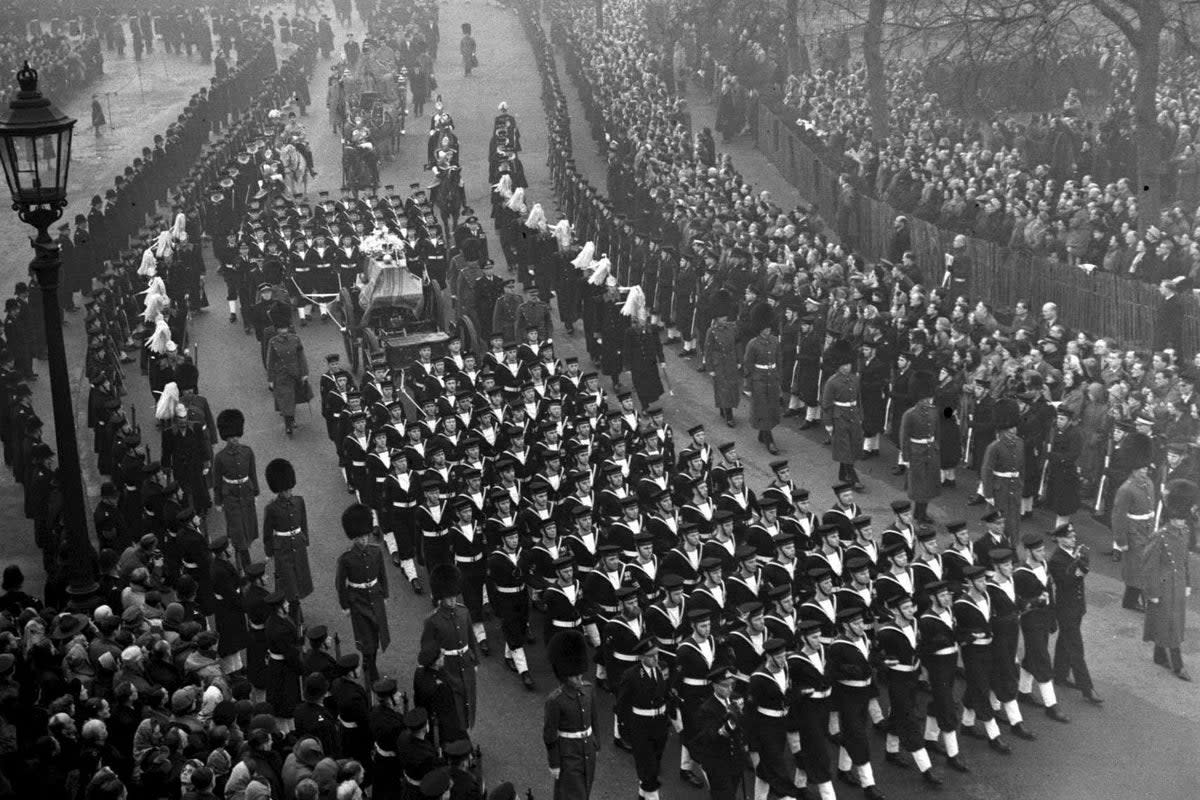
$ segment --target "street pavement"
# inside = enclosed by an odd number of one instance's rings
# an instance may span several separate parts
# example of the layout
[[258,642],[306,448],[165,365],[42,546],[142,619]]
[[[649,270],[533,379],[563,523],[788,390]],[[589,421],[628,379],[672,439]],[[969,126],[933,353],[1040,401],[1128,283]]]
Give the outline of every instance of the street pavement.
[[[1200,694],[1150,662],[1148,646],[1141,643],[1141,617],[1121,609],[1118,570],[1102,555],[1108,548],[1107,533],[1081,514],[1076,521],[1097,557],[1089,583],[1090,612],[1085,622],[1085,639],[1098,690],[1108,701],[1101,710],[1085,705],[1074,691],[1061,689],[1061,705],[1072,718],[1070,726],[1052,722],[1033,709],[1024,709],[1038,742],[1012,741],[1015,753],[1006,759],[963,736],[964,754],[974,770],[964,777],[938,766],[946,780],[945,796],[975,800],[1073,800],[1145,796],[1161,800],[1196,798],[1200,769],[1193,754],[1200,739]],[[339,474],[333,445],[327,439],[317,403],[299,413],[295,437],[285,437],[281,418],[273,411],[256,341],[226,317],[223,288],[209,259],[209,312],[194,316],[191,339],[198,343],[202,390],[216,412],[234,406],[247,414],[245,442],[255,449],[260,471],[272,457],[288,457],[296,466],[299,493],[308,499],[315,593],[303,603],[307,624],[326,624],[341,636],[343,649],[353,648],[349,624],[337,607],[333,585],[335,560],[346,546],[339,515],[350,501]],[[435,74],[459,135],[468,202],[487,219],[486,146],[497,104],[505,99],[520,124],[529,200],[554,208],[545,165],[546,131],[536,64],[515,12],[498,6],[450,0],[441,7],[441,46]],[[473,737],[482,749],[489,784],[508,779],[542,799],[553,795],[540,737],[542,697],[554,684],[539,643],[530,649],[530,661],[539,692],[527,693],[504,667],[498,624],[489,624],[494,654],[479,666],[479,720]],[[711,381],[671,350],[666,357],[674,394],[661,401],[678,436],[694,423],[708,424],[711,442],[736,441],[746,463],[750,486],[763,486],[769,478],[766,454],[745,424],[746,406],[738,410],[738,426],[730,431],[712,414]],[[422,621],[430,608],[428,597],[414,597],[398,571],[392,568],[389,612],[393,644],[380,660],[381,671],[410,686]],[[799,481],[812,490],[814,508],[828,508],[836,470],[817,436],[800,432],[789,422],[775,434]],[[319,175],[310,185],[310,194],[340,187],[339,146],[324,111],[328,65],[319,61],[312,83],[313,105],[306,120]],[[637,790],[631,757],[612,747],[609,696],[600,695],[604,715],[594,798],[631,798]],[[423,165],[427,119],[409,119],[407,136],[394,162],[383,164],[383,180],[405,193],[410,182],[432,182]],[[886,521],[889,502],[904,490],[889,473],[895,451],[887,450],[884,458],[860,465],[867,492],[858,499],[867,512]],[[744,137],[729,147],[739,171],[753,187],[769,188],[778,203],[797,194]],[[604,186],[603,165],[588,134],[579,102],[559,57],[560,75],[571,105],[577,165],[597,186]],[[913,770],[901,771],[882,763],[883,739],[873,738],[877,781],[890,798],[911,798],[927,794]],[[314,384],[326,353],[345,352],[337,325],[312,322],[301,331]],[[37,562],[28,521],[20,520],[19,494],[6,486],[3,496],[13,531],[5,557]],[[931,511],[940,521],[956,517],[977,521],[978,510],[964,507],[972,475],[963,473],[960,486],[934,503]],[[480,69],[464,79],[457,49],[460,22],[471,21],[478,40]],[[707,797],[677,780],[678,744],[673,738],[664,761],[664,798]],[[146,380],[130,368],[128,403],[137,404],[139,420],[151,420],[152,406]],[[712,124],[713,110],[707,99],[694,94],[688,99],[697,125]],[[588,358],[578,335],[557,337],[558,355]],[[1185,656],[1196,662],[1195,607]],[[89,454],[87,479],[93,498],[99,482]],[[210,535],[224,531],[220,512],[209,514]],[[1049,520],[1040,513],[1026,529],[1048,530]],[[143,427],[156,455],[160,449],[148,421]],[[838,784],[841,797],[858,797],[860,791]],[[174,100],[185,103],[194,80]],[[139,142],[166,125],[149,126]],[[361,40],[364,30],[358,21],[351,31]],[[72,346],[77,360],[83,343],[77,338]],[[500,252],[493,233],[491,251]]]

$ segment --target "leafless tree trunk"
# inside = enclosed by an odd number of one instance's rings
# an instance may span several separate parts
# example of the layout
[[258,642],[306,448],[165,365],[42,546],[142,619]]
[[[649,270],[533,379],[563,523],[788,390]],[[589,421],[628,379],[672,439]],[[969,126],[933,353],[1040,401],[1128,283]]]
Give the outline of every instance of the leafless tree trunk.
[[886,140],[889,133],[889,114],[885,67],[882,51],[882,43],[887,0],[870,0],[868,16],[863,35],[863,51],[867,74],[868,99],[870,107],[873,139],[878,142]]

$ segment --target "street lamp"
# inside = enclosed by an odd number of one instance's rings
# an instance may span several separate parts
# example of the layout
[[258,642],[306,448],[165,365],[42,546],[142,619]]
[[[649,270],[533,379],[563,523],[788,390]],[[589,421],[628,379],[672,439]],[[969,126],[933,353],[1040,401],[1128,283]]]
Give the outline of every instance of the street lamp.
[[77,121],[64,114],[37,90],[37,72],[26,62],[16,75],[20,91],[11,99],[7,111],[0,112],[0,157],[13,206],[23,221],[37,229],[37,236],[30,241],[36,253],[30,265],[41,289],[61,488],[64,495],[64,522],[71,555],[70,577],[73,587],[89,584],[95,577],[94,556],[87,525],[87,506],[84,494],[62,326],[62,312],[57,298],[61,264],[59,249],[49,234],[50,226],[60,218],[65,208],[73,129]]

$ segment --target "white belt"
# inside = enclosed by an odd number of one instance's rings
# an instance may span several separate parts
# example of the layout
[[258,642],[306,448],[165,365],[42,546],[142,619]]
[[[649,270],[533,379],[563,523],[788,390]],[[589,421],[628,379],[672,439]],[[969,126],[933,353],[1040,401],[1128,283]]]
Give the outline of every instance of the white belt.
[[404,777],[408,784],[416,787],[420,786],[421,781],[410,776],[406,773]]
[[608,613],[615,613],[619,611],[619,607],[600,604],[597,604],[597,608],[602,611]]
[[870,686],[871,684],[870,680],[861,679],[847,679],[838,681],[842,686],[857,688],[865,688]]
[[897,664],[895,665],[888,665],[888,669],[896,672],[907,673],[917,672],[918,668],[917,666],[908,664]]
[[186,561],[182,561],[182,566],[188,569],[198,569],[199,565],[195,563]]
[[769,717],[777,718],[781,718],[785,717],[787,712],[781,709],[765,708],[760,707],[757,710],[759,714]]
[[275,536],[287,538],[300,534],[302,529],[300,528],[284,531],[274,531],[273,534]]
[[354,729],[358,727],[358,722],[347,721],[339,716],[338,721],[340,725],[348,729]]
[[934,439],[931,437],[927,438],[913,438],[909,440],[909,444],[914,444],[927,445],[933,443]]
[[442,532],[438,531],[431,532],[425,531],[422,535],[428,538],[441,538],[446,536],[446,532]]
[[248,476],[241,478],[236,478],[223,477],[223,481],[230,484],[244,484],[250,481],[250,477]]
[[637,660],[637,656],[629,654],[617,652],[612,652],[612,657],[618,660],[629,662],[633,662]]
[[765,370],[774,369],[778,366],[774,363],[770,364],[754,364],[755,368]]
[[519,594],[524,590],[524,586],[506,586],[496,585],[495,588],[497,592],[507,594]]
[[682,680],[683,684],[690,686],[695,686],[701,687],[709,685],[707,679],[683,677]]
[[955,644],[953,646],[942,648],[938,650],[933,653],[934,656],[947,656],[956,654],[958,652],[958,648]]
[[554,627],[567,628],[575,628],[579,626],[579,621],[563,620],[556,619],[551,621]]
[[986,638],[969,641],[968,644],[972,645],[981,646],[986,646],[992,644],[992,637],[986,637]]
[[265,624],[257,624],[250,622],[247,627],[252,630],[265,630]]
[[992,472],[993,477],[1000,478],[1013,479],[1021,477],[1018,472]]
[[1129,520],[1140,521],[1144,521],[1153,519],[1155,515],[1153,511],[1145,514],[1128,514],[1126,515]]
[[639,708],[635,707],[631,708],[632,713],[637,716],[648,717],[658,717],[666,714],[666,706],[662,705],[654,708]]
[[560,730],[556,733],[560,739],[584,739],[589,738],[592,734],[592,729],[590,726],[580,731],[566,731]]
[[284,661],[286,656],[269,651],[268,650],[267,655],[271,660]]
[[415,501],[410,501],[406,502],[392,502],[393,507],[402,508],[410,508],[415,507],[416,503]]
[[459,563],[475,563],[482,559],[482,554],[477,554],[473,556],[465,556],[455,555],[455,561]]
[[835,401],[834,404],[835,406],[847,408],[858,408],[858,403],[854,401]]
[[465,655],[469,649],[466,645],[460,648],[452,650],[444,649],[442,651],[442,655],[446,657],[459,657]]
[[359,583],[348,581],[345,583],[349,588],[363,590],[370,589],[377,585],[379,579],[373,579],[367,582]]
[[366,463],[365,461],[351,461],[351,466],[356,467],[365,467]]
[[811,699],[828,699],[832,693],[832,689],[825,689],[823,690],[813,690],[807,697]]

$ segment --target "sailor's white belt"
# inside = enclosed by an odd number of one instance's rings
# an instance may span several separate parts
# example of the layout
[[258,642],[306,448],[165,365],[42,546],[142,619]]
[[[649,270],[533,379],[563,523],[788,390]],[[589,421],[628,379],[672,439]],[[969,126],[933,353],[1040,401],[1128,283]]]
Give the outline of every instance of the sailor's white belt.
[[573,620],[567,620],[555,619],[551,621],[554,627],[567,628],[575,628],[579,626],[579,621]]
[[1126,517],[1131,520],[1140,521],[1144,521],[1153,519],[1155,515],[1153,511],[1145,514],[1127,514]]
[[600,604],[597,604],[597,608],[601,611],[608,613],[616,613],[620,610],[618,606],[612,606]]
[[583,565],[575,565],[575,571],[581,573],[589,573],[594,571],[594,568],[589,566]]
[[958,652],[958,648],[955,644],[954,646],[945,647],[938,650],[933,653],[934,656],[947,656],[956,654]]
[[223,482],[231,484],[244,484],[250,481],[250,477],[246,476],[241,478],[231,478],[222,476]]
[[346,581],[346,586],[353,589],[364,590],[372,588],[377,585],[379,579],[373,579],[366,582],[358,583],[350,581]]
[[895,664],[893,665],[887,665],[888,669],[896,672],[907,673],[917,672],[918,668],[916,665],[906,664]]
[[348,729],[354,729],[358,727],[358,723],[356,722],[348,721],[343,718],[339,717],[337,718],[340,725]]
[[459,657],[465,655],[469,649],[466,645],[456,649],[442,649],[442,655],[446,657]]
[[683,677],[682,681],[684,685],[693,686],[698,686],[700,687],[709,685],[707,679]]
[[1021,477],[1018,472],[993,472],[992,475],[996,478],[1000,478],[1013,479]]
[[124,485],[124,489],[131,492],[138,491],[139,487],[136,485]]
[[774,363],[769,364],[754,364],[755,368],[760,369],[766,370],[771,369],[775,369],[778,365]]
[[508,586],[496,585],[495,588],[497,592],[505,594],[519,594],[524,590],[524,586]]
[[374,479],[376,483],[381,483],[385,482],[386,478],[386,476],[378,476]]
[[804,696],[811,699],[828,699],[832,693],[832,689],[814,690]]
[[855,401],[834,401],[834,405],[838,407],[851,408],[857,408],[859,404]]
[[247,627],[252,630],[265,630],[265,624],[258,624],[250,622]]
[[592,729],[590,726],[580,731],[567,731],[559,730],[557,734],[560,739],[586,739],[592,735]]
[[408,784],[416,787],[420,787],[421,780],[412,777],[405,773],[404,777]]
[[925,445],[930,444],[934,442],[933,436],[928,438],[911,438],[909,441],[910,444],[914,444]]
[[617,660],[629,662],[634,662],[638,659],[636,655],[617,652],[612,652],[612,657]]
[[759,714],[769,717],[778,718],[785,718],[787,712],[782,709],[760,707],[756,709]]
[[656,717],[666,715],[666,706],[664,705],[652,708],[644,708],[632,707],[631,711],[635,716],[650,717]]
[[842,679],[837,682],[844,686],[855,688],[865,688],[870,686],[871,684],[870,680],[864,679]]
[[972,640],[966,644],[980,646],[984,646],[992,644],[993,638],[989,636],[984,638]]
[[310,271],[310,267],[293,267],[293,271],[298,273],[302,272],[306,272]]
[[476,554],[472,556],[455,555],[455,561],[459,563],[474,563],[479,561],[483,558],[481,554]]
[[423,531],[423,536],[430,538],[441,538],[447,536],[446,532],[442,531]]
[[411,501],[403,502],[397,501],[392,503],[393,507],[402,508],[411,508],[416,506],[416,501]]
[[286,656],[268,650],[267,655],[271,660],[284,661]]
[[302,529],[300,528],[290,530],[282,531],[274,531],[273,534],[275,536],[287,538],[300,534]]
[[365,467],[366,463],[365,461],[351,461],[351,466],[356,467]]
[[182,561],[182,566],[188,569],[199,569],[199,564],[187,561]]
[[680,642],[680,637],[668,637],[654,636],[655,640],[661,645],[673,647],[677,646]]

